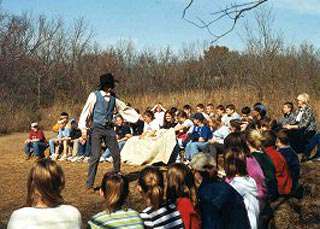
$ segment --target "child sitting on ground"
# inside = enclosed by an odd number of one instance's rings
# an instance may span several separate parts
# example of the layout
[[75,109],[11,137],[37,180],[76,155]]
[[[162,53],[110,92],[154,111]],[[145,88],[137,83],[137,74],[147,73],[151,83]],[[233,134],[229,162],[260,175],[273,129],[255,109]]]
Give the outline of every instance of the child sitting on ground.
[[139,213],[134,210],[125,207],[129,192],[128,180],[123,176],[113,172],[109,172],[104,175],[101,183],[100,192],[100,196],[105,199],[105,203],[106,209],[92,217],[88,223],[88,228],[91,229],[116,228],[139,228],[143,229],[144,228],[142,219],[139,217]]
[[49,159],[45,158],[36,162],[31,169],[29,175],[27,185],[27,193],[26,206],[15,211],[13,213],[10,218],[7,229],[35,228],[38,229],[54,229],[58,228],[69,229],[81,229],[81,215],[78,209],[70,205],[66,204],[62,196],[62,192],[65,186],[65,177],[62,168],[55,162]]
[[25,149],[24,149],[26,157],[26,160],[30,159],[30,158],[32,154],[33,153],[37,159],[43,158],[45,149],[48,147],[47,141],[44,134],[42,130],[39,129],[39,126],[37,122],[31,124],[31,127],[28,138],[25,142]]
[[167,200],[172,203],[176,203],[178,211],[180,212],[185,228],[200,229],[201,227],[201,222],[200,217],[197,211],[196,212],[197,202],[196,189],[193,175],[190,169],[185,165],[181,163],[177,163],[170,166],[167,173]]
[[138,180],[138,184],[137,188],[146,202],[148,207],[140,213],[140,217],[143,219],[145,228],[164,228],[168,229],[172,228],[179,229],[183,229],[184,225],[179,212],[177,210],[175,203],[166,203],[164,200],[164,181],[163,176],[158,168],[149,166],[143,169],[140,173]]
[[289,170],[292,180],[292,189],[293,193],[298,187],[300,174],[300,164],[299,159],[296,153],[291,147],[289,144],[289,140],[287,130],[283,129],[276,133],[277,136],[276,145],[279,151],[285,159],[288,166]]
[[286,161],[279,151],[277,151],[275,147],[276,140],[276,136],[271,130],[263,132],[263,136],[264,138],[262,142],[263,148],[264,146],[264,151],[269,157],[272,161],[275,167],[275,172],[277,181],[278,189],[279,194],[284,195],[288,195],[291,191],[292,185],[292,181],[287,165]]

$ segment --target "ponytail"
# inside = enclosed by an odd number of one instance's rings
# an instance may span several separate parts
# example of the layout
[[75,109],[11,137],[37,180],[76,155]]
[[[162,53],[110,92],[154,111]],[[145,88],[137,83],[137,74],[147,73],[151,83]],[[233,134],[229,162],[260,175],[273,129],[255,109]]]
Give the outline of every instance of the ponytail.
[[261,133],[257,130],[251,130],[247,132],[246,135],[247,142],[253,147],[257,149],[261,148],[262,144],[262,143],[264,140],[264,138]]
[[159,169],[155,167],[145,167],[141,172],[139,177],[138,184],[141,186],[142,190],[146,195],[149,200],[150,200],[151,206],[154,209],[159,209],[162,202],[163,202],[164,196],[164,186],[163,177]]

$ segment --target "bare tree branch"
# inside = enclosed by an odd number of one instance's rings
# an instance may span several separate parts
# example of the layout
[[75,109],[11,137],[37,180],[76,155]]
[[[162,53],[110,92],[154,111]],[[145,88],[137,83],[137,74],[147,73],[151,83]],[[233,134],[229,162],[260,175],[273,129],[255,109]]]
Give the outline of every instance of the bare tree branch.
[[[224,9],[209,13],[212,18],[211,20],[207,21],[198,16],[196,17],[196,21],[191,19],[187,18],[188,11],[194,3],[194,0],[190,0],[186,7],[184,9],[182,14],[182,18],[189,23],[201,29],[206,29],[210,35],[214,38],[211,42],[212,44],[233,31],[239,19],[244,16],[244,13],[250,11],[267,2],[269,0],[260,0],[250,1],[243,3],[234,3],[229,5],[226,5]],[[212,31],[211,27],[219,21],[225,19],[231,20],[231,25],[225,32],[218,34]]]

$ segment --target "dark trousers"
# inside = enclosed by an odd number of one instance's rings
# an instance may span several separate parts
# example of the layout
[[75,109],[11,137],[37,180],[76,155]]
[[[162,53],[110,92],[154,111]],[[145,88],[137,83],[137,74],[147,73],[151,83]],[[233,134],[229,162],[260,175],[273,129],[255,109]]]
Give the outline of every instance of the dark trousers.
[[111,155],[113,159],[113,167],[115,172],[119,172],[120,170],[120,152],[116,138],[116,134],[114,130],[111,128],[98,127],[94,127],[91,136],[91,155],[89,161],[88,177],[86,185],[89,188],[93,187],[97,170],[98,168],[100,158],[102,153],[101,146],[102,141],[105,141],[106,147],[110,149]]
[[217,143],[209,143],[207,147],[204,151],[205,153],[209,153],[211,155],[215,158],[217,163],[218,163],[219,154],[223,154],[225,149],[224,148],[224,144],[222,144],[215,142]]
[[309,157],[310,157],[311,152],[316,146],[317,148],[316,156],[315,154],[313,157],[314,158],[320,157],[320,133],[316,133],[310,140],[309,138],[309,141],[307,145],[306,145],[304,150],[305,150],[304,154]]

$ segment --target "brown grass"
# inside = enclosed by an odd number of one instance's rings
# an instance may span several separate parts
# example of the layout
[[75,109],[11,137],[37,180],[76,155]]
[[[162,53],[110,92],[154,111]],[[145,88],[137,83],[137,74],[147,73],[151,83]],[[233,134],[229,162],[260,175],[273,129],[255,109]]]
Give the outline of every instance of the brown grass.
[[[259,92],[251,88],[242,89],[236,88],[230,88],[232,89],[225,90],[221,89],[213,91],[193,90],[188,91],[188,90],[176,92],[170,92],[166,94],[162,93],[158,93],[146,94],[140,93],[130,96],[124,96],[120,95],[120,99],[130,104],[134,107],[139,109],[142,113],[147,107],[153,107],[156,103],[160,102],[167,108],[174,106],[181,109],[185,104],[189,104],[195,106],[200,103],[207,104],[212,103],[216,106],[220,104],[226,105],[231,103],[235,104],[239,112],[243,106],[251,106],[255,103],[260,101],[259,96]],[[44,109],[41,110],[41,114],[42,124],[45,128],[50,129],[52,125],[57,119],[62,111],[66,111],[76,118],[79,118],[82,108],[86,101],[83,101],[83,104],[76,104],[60,103],[50,108]],[[263,98],[262,102],[267,106],[270,117],[276,118],[280,117],[283,103],[287,101],[294,101],[297,95],[297,94],[284,94],[280,93],[268,94]],[[318,115],[318,119],[320,120],[320,101],[311,95],[313,108]]]

